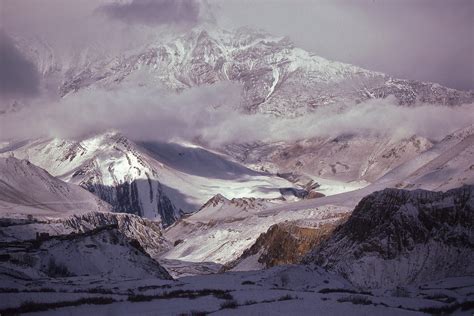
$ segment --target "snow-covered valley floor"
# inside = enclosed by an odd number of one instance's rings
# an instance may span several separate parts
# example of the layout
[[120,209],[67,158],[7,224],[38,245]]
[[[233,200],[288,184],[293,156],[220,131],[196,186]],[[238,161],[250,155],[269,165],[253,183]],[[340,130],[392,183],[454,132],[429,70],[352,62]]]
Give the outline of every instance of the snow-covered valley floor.
[[263,271],[245,272],[232,272],[202,276],[185,277],[173,281],[157,279],[114,279],[91,277],[78,277],[59,279],[44,279],[33,281],[6,279],[2,281],[0,297],[0,314],[5,315],[17,312],[35,315],[203,315],[367,315],[425,315],[431,313],[447,312],[462,315],[472,315],[472,297],[474,290],[474,277],[453,278],[409,287],[385,290],[362,291],[353,287],[345,280],[314,266],[281,266]]

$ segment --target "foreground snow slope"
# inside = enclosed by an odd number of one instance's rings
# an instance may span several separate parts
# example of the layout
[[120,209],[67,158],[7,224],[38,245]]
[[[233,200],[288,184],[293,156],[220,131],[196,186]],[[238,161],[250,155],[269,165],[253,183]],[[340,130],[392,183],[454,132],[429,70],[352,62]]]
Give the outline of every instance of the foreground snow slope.
[[34,312],[30,315],[82,315],[86,314],[103,315],[185,315],[203,313],[210,313],[218,315],[304,315],[312,314],[331,315],[422,315],[446,311],[454,315],[469,315],[469,302],[473,288],[473,278],[453,278],[420,284],[395,291],[377,291],[367,292],[356,289],[343,279],[318,267],[288,266],[280,266],[269,270],[188,277],[173,281],[152,278],[144,279],[106,279],[93,276],[75,277],[60,279],[42,279],[32,284],[28,281],[2,276],[2,283],[5,287],[0,294],[0,312],[5,313]]
[[44,170],[25,160],[20,160],[12,157],[8,158],[0,158],[0,213],[1,217],[8,216],[43,215],[54,216],[63,216],[93,211],[103,212],[110,211],[110,206],[82,188],[73,184],[64,182],[54,177]]

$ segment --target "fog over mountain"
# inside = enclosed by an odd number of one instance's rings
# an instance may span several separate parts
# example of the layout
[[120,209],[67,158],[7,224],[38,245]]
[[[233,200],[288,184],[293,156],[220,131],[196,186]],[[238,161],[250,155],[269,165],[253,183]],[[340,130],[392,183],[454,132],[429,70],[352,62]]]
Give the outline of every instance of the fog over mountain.
[[329,137],[333,135],[356,135],[360,136],[391,135],[399,139],[416,135],[437,141],[463,126],[468,126],[474,122],[473,104],[467,104],[454,107],[443,107],[420,103],[412,107],[400,107],[394,98],[370,100],[361,104],[344,106],[334,105],[321,108],[301,117],[283,119],[261,114],[251,115],[239,111],[241,88],[238,84],[224,83],[218,85],[193,88],[177,95],[164,94],[163,90],[146,88],[132,88],[112,90],[84,91],[56,102],[42,100],[31,104],[31,109],[0,117],[0,140],[21,140],[39,137],[54,137],[75,139],[113,129],[119,130],[132,139],[143,141],[179,141],[192,142],[197,140],[215,146],[236,142],[257,142],[293,141],[315,137]]

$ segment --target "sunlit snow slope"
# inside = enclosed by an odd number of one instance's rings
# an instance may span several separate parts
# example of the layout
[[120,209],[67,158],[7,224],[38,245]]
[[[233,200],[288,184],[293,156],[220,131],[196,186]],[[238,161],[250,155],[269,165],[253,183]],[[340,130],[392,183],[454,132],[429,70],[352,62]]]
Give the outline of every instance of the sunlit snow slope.
[[23,216],[27,214],[36,215],[63,216],[93,211],[100,211],[98,212],[110,211],[110,206],[106,203],[77,185],[64,182],[54,177],[44,170],[25,160],[21,160],[12,157],[8,158],[0,158],[0,212],[2,216]]
[[183,214],[196,211],[212,196],[219,193],[231,198],[238,197],[251,197],[274,198],[281,197],[279,189],[294,186],[284,179],[264,173],[256,172],[230,160],[225,156],[210,152],[205,149],[174,144],[160,144],[150,143],[139,145],[115,132],[109,132],[78,141],[54,139],[43,139],[11,144],[0,148],[1,155],[23,158],[47,170],[53,175],[65,181],[82,186],[113,206],[114,211],[133,213],[152,219],[161,220],[165,226],[172,223]]

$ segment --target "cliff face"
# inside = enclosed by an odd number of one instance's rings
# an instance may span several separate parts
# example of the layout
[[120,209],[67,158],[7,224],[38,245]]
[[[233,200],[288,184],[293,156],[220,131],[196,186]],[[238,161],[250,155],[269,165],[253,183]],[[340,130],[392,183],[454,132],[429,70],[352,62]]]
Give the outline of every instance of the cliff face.
[[242,256],[227,265],[223,270],[246,270],[259,267],[264,268],[269,268],[279,265],[300,263],[303,258],[323,241],[327,239],[337,226],[346,220],[347,216],[343,215],[338,219],[320,224],[316,227],[304,227],[300,226],[296,223],[281,223],[273,225],[264,233],[260,235],[252,246],[243,252]]
[[357,285],[369,287],[392,286],[453,276],[474,275],[474,236],[473,232],[474,214],[474,186],[465,186],[442,193],[422,190],[409,191],[394,189],[387,189],[373,193],[361,200],[346,223],[340,226],[329,239],[323,242],[306,258],[304,262],[314,262],[326,268],[340,273]]

